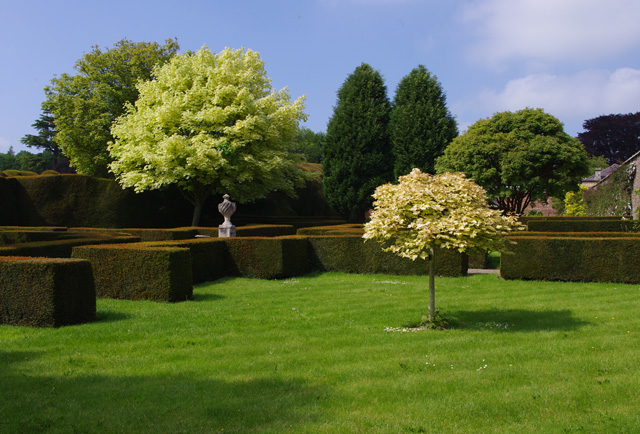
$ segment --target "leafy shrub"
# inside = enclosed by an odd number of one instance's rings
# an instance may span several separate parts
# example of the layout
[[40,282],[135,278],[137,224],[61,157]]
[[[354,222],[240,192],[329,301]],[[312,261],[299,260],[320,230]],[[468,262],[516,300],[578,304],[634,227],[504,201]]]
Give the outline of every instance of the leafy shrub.
[[13,169],[9,169],[4,171],[5,175],[9,177],[16,177],[31,176],[35,176],[39,175],[36,172],[30,171],[17,170]]
[[0,257],[0,323],[17,325],[43,327],[54,327],[89,322],[95,320],[96,310],[96,299],[91,267],[88,261],[73,259],[30,258],[20,257]]

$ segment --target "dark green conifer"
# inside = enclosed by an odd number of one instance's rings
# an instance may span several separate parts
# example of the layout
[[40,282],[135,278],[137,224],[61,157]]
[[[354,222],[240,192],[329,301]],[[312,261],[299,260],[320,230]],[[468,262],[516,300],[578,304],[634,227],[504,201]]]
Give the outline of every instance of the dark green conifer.
[[438,80],[423,65],[419,65],[400,81],[397,88],[390,123],[390,130],[395,160],[394,172],[396,177],[407,174],[414,168],[418,168],[423,172],[435,174],[435,159],[443,154],[445,148],[458,134],[457,124],[446,105],[446,97]]
[[324,182],[323,188],[326,199],[331,206],[350,221],[363,221],[365,213],[372,205],[372,195],[376,187],[392,180],[393,174],[393,158],[388,126],[390,117],[391,105],[387,96],[386,87],[380,73],[364,62],[347,78],[339,90],[336,104],[333,115],[329,121],[323,151]]

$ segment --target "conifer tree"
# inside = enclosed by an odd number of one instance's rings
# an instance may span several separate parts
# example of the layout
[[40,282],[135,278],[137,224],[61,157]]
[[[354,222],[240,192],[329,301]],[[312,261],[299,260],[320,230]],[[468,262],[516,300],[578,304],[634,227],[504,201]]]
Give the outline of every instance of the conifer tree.
[[426,173],[435,173],[435,159],[443,154],[445,148],[458,134],[457,124],[454,118],[446,106],[446,96],[437,78],[428,71],[423,65],[419,65],[401,80],[397,88],[390,123],[390,130],[395,160],[394,172],[396,177],[407,174],[415,167]]
[[376,187],[393,179],[393,158],[388,127],[391,109],[383,79],[378,71],[374,70],[370,65],[363,63],[347,78],[339,90],[336,104],[333,115],[329,121],[323,151],[324,182],[323,190],[329,204],[350,221],[363,221],[365,212],[370,208],[373,200],[372,195]]

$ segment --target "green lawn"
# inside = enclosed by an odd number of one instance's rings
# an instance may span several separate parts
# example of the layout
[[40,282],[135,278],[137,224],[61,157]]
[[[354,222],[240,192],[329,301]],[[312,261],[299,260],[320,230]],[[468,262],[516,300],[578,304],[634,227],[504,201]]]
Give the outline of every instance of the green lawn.
[[419,321],[426,306],[427,278],[380,275],[350,275],[329,273],[281,281],[227,279],[195,287],[193,301],[174,304],[98,300],[98,322],[50,330],[0,326],[0,433],[433,433],[640,433],[640,287],[636,285],[500,281],[496,275],[475,275],[465,278],[437,278],[437,305],[455,325],[447,331],[401,331],[403,326]]

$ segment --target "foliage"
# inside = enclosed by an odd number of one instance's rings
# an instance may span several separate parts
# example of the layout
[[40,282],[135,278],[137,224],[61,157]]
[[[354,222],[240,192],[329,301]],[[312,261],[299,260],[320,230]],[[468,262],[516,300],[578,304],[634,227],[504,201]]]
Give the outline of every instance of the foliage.
[[369,222],[365,224],[364,239],[375,239],[384,245],[383,250],[414,260],[418,258],[430,261],[429,304],[429,320],[434,320],[435,306],[434,264],[437,258],[435,254],[437,248],[456,249],[461,252],[472,250],[489,250],[498,251],[505,250],[506,244],[505,237],[514,230],[522,228],[514,216],[506,216],[499,211],[488,208],[484,189],[460,174],[447,173],[435,176],[423,173],[417,167],[410,174],[400,177],[397,184],[386,184],[378,187],[374,194],[374,209]]
[[56,158],[60,155],[60,150],[54,139],[57,132],[53,117],[50,111],[45,109],[38,119],[31,125],[39,134],[35,135],[28,134],[20,139],[21,143],[29,147],[41,148],[45,150],[49,150],[54,156]]
[[575,192],[571,191],[566,193],[564,201],[564,215],[569,216],[586,216],[587,212],[586,205],[583,199],[583,195],[587,190],[587,188],[581,185],[579,191]]
[[595,156],[603,156],[608,161],[609,165],[623,162],[640,150],[640,112],[635,113],[602,115],[598,117],[586,120],[583,124],[584,132],[578,134],[578,139],[584,146],[587,152]]
[[589,175],[593,175],[597,169],[603,170],[609,167],[610,165],[605,157],[601,156],[597,156],[589,155],[588,159],[589,171]]
[[516,112],[504,112],[495,114],[492,118],[481,120],[472,125],[465,134],[454,139],[437,162],[436,167],[439,173],[449,171],[462,172],[486,189],[488,196],[495,201],[498,208],[504,211],[521,214],[530,203],[555,196],[564,197],[565,192],[576,189],[583,177],[588,175],[588,162],[587,155],[580,143],[563,131],[563,125],[559,120],[540,109],[527,108]]
[[102,51],[99,46],[94,46],[91,52],[83,55],[75,64],[76,75],[63,74],[52,79],[50,85],[45,88],[46,99],[43,103],[43,109],[52,113],[58,131],[54,140],[79,173],[103,177],[108,176],[107,166],[111,160],[106,146],[113,138],[110,132],[111,125],[125,110],[125,104],[134,102],[138,98],[137,81],[150,79],[155,66],[166,62],[177,53],[179,46],[177,42],[170,39],[165,41],[165,45],[143,42],[134,42],[124,39],[114,44],[113,48]]
[[632,208],[633,182],[636,175],[636,168],[635,164],[631,163],[618,168],[599,184],[584,193],[584,199],[587,215],[600,216],[613,216],[620,215],[631,216]]
[[0,154],[0,171],[8,170],[31,171],[38,174],[53,167],[55,163],[55,158],[52,152],[48,150],[44,150],[43,152],[36,154],[26,151],[20,151],[16,154],[11,146],[10,149],[4,154]]
[[310,176],[298,167],[299,160],[289,152],[294,142],[299,121],[305,119],[303,96],[292,103],[287,89],[273,92],[259,53],[246,49],[232,50],[228,48],[215,55],[205,46],[197,52],[174,57],[169,63],[154,71],[156,80],[138,83],[139,97],[135,104],[127,104],[127,113],[115,122],[112,131],[116,141],[108,147],[113,161],[109,167],[123,187],[132,187],[138,192],[174,184],[180,188],[194,205],[192,225],[198,226],[203,202],[213,193],[228,193],[236,200],[242,202],[263,198],[271,191],[278,190],[294,195],[294,187]]
[[324,171],[323,190],[329,205],[350,221],[363,221],[365,211],[371,208],[371,195],[378,185],[392,180],[393,168],[393,158],[388,126],[390,117],[391,108],[382,76],[369,65],[364,62],[347,78],[338,91],[337,100],[333,115],[329,121],[323,151],[323,165]]
[[317,133],[307,128],[298,128],[296,136],[294,140],[294,145],[290,152],[297,154],[302,157],[303,160],[312,163],[322,163],[322,150],[323,144],[326,134],[321,132]]
[[446,105],[446,96],[437,78],[428,71],[423,65],[419,65],[401,80],[397,88],[389,125],[395,161],[394,172],[396,177],[407,174],[416,167],[427,173],[435,173],[435,161],[444,151],[447,146],[458,134],[457,123]]

